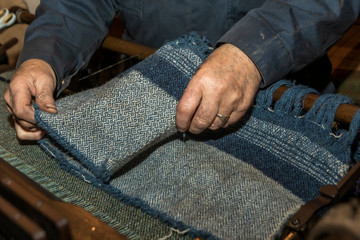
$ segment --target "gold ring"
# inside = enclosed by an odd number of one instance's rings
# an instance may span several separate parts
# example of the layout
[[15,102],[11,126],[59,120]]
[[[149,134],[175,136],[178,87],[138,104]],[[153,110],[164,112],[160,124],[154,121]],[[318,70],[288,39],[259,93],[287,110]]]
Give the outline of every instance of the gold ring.
[[224,124],[228,121],[228,120],[230,117],[230,115],[225,115],[217,114],[216,116],[219,118],[223,125]]

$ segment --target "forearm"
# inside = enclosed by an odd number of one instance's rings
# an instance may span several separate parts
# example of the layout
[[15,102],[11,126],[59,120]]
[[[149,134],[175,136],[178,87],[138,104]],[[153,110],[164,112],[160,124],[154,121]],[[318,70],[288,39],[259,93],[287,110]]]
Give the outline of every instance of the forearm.
[[312,0],[292,1],[271,0],[264,3],[262,7],[251,11],[242,19],[238,22],[219,40],[219,43],[231,43],[239,48],[250,57],[260,72],[263,80],[261,86],[266,86],[280,79],[290,72],[296,71],[302,68],[324,54],[337,41],[358,18],[360,9],[360,2],[356,0],[340,1],[342,0],[326,0],[316,1]]
[[[85,1],[77,0],[47,0],[42,1],[36,12],[37,17],[29,27],[26,33],[24,46],[18,62],[18,66],[27,60],[32,59],[39,59],[43,60],[52,66],[57,77],[57,92],[61,91],[66,87],[69,82],[69,76],[73,75],[80,69],[86,65],[94,52],[99,47],[107,33],[108,27],[114,17],[117,10],[111,0],[102,1],[92,0]],[[67,77],[67,81],[62,80]]]

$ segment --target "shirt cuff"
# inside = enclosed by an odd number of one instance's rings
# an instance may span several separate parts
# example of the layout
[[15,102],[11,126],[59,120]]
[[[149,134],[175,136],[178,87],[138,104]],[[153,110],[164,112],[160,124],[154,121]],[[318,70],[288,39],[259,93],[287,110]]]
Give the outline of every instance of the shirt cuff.
[[255,18],[248,14],[234,25],[227,33],[220,38],[217,44],[229,43],[241,49],[254,63],[262,76],[262,82],[260,87],[265,87],[279,80],[291,71],[292,63],[289,53],[279,37],[279,35],[274,32],[268,27],[266,22],[259,18]]
[[65,65],[58,56],[54,56],[54,52],[51,48],[47,49],[46,46],[50,46],[48,41],[44,42],[40,39],[34,39],[31,41],[26,42],[26,47],[23,48],[19,57],[16,68],[20,67],[21,64],[26,61],[32,59],[39,59],[44,61],[48,63],[52,68],[55,74],[56,78],[56,83],[55,96],[58,96],[70,83],[71,79],[77,72],[74,73],[69,76],[65,77],[63,76],[66,74],[61,66]]

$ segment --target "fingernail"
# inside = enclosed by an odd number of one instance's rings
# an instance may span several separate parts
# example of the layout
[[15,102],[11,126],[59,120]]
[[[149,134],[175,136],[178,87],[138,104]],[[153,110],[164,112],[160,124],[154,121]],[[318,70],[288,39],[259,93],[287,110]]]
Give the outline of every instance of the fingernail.
[[56,105],[50,104],[46,104],[45,107],[49,109],[57,110],[58,109],[54,106]]

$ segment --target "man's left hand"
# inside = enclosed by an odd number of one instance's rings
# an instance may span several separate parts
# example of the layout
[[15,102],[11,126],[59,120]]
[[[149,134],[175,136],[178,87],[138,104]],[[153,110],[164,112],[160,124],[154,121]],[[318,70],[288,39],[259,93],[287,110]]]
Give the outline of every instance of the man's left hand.
[[192,133],[197,134],[208,128],[214,130],[234,124],[244,115],[251,105],[259,88],[261,80],[261,75],[251,59],[238,48],[230,44],[224,44],[213,52],[199,68],[189,83],[184,93],[177,106],[176,113],[176,124],[179,131],[184,132],[188,130]]

